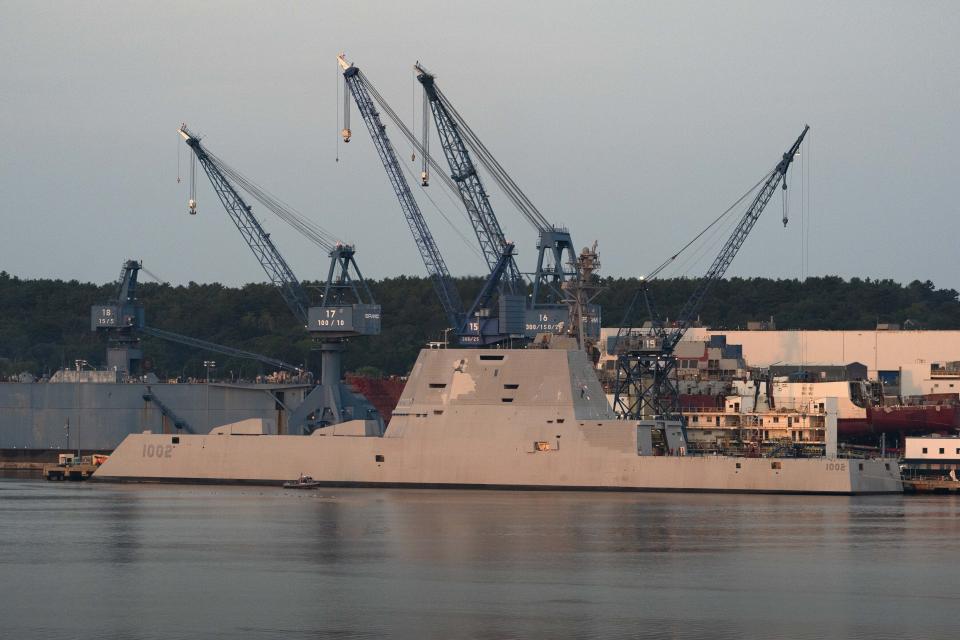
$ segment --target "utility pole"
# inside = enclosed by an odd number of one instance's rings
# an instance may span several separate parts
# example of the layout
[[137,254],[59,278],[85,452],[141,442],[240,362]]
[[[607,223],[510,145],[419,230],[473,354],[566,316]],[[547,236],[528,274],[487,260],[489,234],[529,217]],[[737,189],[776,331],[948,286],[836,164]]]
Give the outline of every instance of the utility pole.
[[74,361],[77,374],[76,387],[76,394],[77,420],[76,426],[77,438],[77,458],[81,457],[80,426],[81,422],[80,416],[81,412],[80,399],[80,373],[83,367],[88,364],[86,360],[78,359]]
[[206,370],[206,383],[209,384],[210,382],[210,373],[211,369],[216,367],[216,362],[211,360],[204,360],[203,365]]
[[210,370],[216,366],[216,362],[211,360],[205,360],[203,364],[206,370],[206,386],[205,390],[206,404],[206,430],[209,431],[210,427],[210,388],[209,384],[210,382]]

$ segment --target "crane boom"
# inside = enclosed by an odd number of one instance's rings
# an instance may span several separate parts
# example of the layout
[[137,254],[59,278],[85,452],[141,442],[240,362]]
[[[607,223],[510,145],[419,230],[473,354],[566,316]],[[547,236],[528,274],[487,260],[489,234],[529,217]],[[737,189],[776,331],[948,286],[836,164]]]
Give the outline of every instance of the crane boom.
[[[310,433],[316,428],[345,421],[354,416],[375,420],[382,434],[383,423],[374,407],[361,396],[355,394],[342,383],[341,356],[348,338],[363,335],[380,334],[381,312],[363,278],[354,258],[354,247],[336,240],[333,236],[254,184],[203,147],[199,139],[183,125],[179,131],[202,165],[228,214],[291,310],[319,345],[321,368],[320,382],[310,391],[291,418],[290,425]],[[320,247],[329,251],[330,265],[321,306],[311,306],[306,291],[238,191],[231,179],[258,201]],[[357,302],[349,305],[345,298],[351,293]],[[196,206],[191,198],[191,211]]]
[[134,374],[141,355],[138,333],[185,345],[238,358],[254,360],[279,369],[284,369],[298,373],[302,371],[300,367],[275,358],[152,327],[146,326],[144,308],[137,298],[138,274],[144,268],[138,260],[126,260],[123,265],[115,298],[106,304],[94,305],[91,309],[91,329],[107,333],[109,338],[108,362],[127,374]]
[[303,288],[286,261],[275,246],[269,235],[263,228],[237,190],[201,143],[200,138],[191,133],[183,124],[178,131],[193,151],[197,159],[201,164],[226,211],[257,258],[270,280],[279,290],[289,308],[303,325],[308,325],[309,300]]
[[417,247],[451,327],[460,327],[464,320],[462,302],[443,257],[403,174],[396,152],[388,136],[368,89],[366,79],[359,68],[350,64],[341,53],[338,58],[345,80],[369,132],[400,205]]
[[[712,285],[723,276],[780,184],[786,189],[786,173],[809,129],[808,124],[776,165],[755,188],[759,185],[759,190],[724,244],[708,270],[684,305],[673,330],[668,330],[661,325],[649,290],[648,281],[644,280],[630,307],[634,306],[638,297],[642,296],[653,321],[652,333],[637,340],[627,334],[626,345],[617,344],[616,381],[614,400],[615,410],[630,418],[640,418],[647,411],[649,415],[678,419],[685,432],[685,424],[680,414],[679,391],[675,382],[676,362],[674,350],[699,312]],[[618,333],[618,341],[629,332],[629,327],[622,327]]]
[[[495,269],[503,253],[507,240],[490,203],[485,189],[480,179],[447,100],[435,83],[435,78],[418,63],[415,67],[418,80],[424,88],[450,170],[479,242],[482,253],[491,271]],[[510,258],[505,279],[509,293],[522,293],[522,279],[514,259]]]
[[[785,178],[787,170],[798,152],[801,144],[809,129],[809,125],[805,125],[803,131],[769,175],[725,243],[695,290],[679,313],[676,329],[667,336],[670,349],[676,346],[701,308],[704,300],[713,283],[722,278],[772,197],[777,188]],[[783,186],[784,190],[788,187],[784,181]]]
[[[424,90],[426,124],[427,104],[436,124],[451,176],[443,176],[445,184],[455,186],[489,263],[493,253],[491,246],[506,243],[501,226],[494,212],[477,169],[482,168],[507,198],[538,234],[536,269],[532,274],[532,293],[525,301],[525,332],[529,338],[541,333],[561,330],[577,339],[586,348],[599,338],[600,306],[586,303],[583,296],[590,285],[582,280],[578,267],[581,261],[568,229],[550,223],[541,213],[436,84],[434,76],[417,63],[415,70]],[[515,261],[511,260],[506,277],[510,294],[526,293],[525,283],[521,280]],[[425,123],[425,141],[419,148],[427,164],[434,166],[426,151],[427,128]],[[574,288],[580,292],[576,297],[569,294]]]
[[242,359],[254,360],[278,369],[283,369],[297,373],[302,372],[302,368],[284,361],[260,354],[239,349],[176,333],[147,326],[142,326],[137,329],[139,333],[192,347]]

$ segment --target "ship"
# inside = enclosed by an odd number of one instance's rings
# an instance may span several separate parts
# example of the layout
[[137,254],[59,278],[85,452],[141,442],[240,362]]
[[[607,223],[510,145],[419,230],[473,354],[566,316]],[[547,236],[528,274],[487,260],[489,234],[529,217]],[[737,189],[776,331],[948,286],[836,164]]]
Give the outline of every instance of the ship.
[[866,432],[869,427],[864,399],[869,384],[862,381],[796,382],[783,377],[763,380],[733,380],[725,394],[714,396],[684,394],[680,396],[692,445],[710,450],[714,448],[747,447],[758,449],[783,446],[787,442],[803,447],[824,445],[827,426],[827,398],[836,400],[837,436],[843,439]]
[[956,394],[941,394],[902,398],[885,396],[878,392],[876,383],[864,380],[814,381],[796,381],[783,377],[761,380],[734,380],[724,395],[682,394],[680,400],[693,440],[710,445],[720,442],[744,441],[767,443],[788,440],[797,443],[823,443],[825,430],[827,398],[836,398],[838,436],[845,441],[875,442],[879,436],[891,436],[891,442],[902,440],[906,435],[952,433],[960,429],[960,412]]
[[960,410],[957,394],[927,394],[914,398],[906,398],[901,402],[867,407],[867,414],[872,433],[891,433],[902,437],[908,434],[915,435],[924,435],[960,432]]
[[[143,433],[129,435],[93,476],[96,481],[219,483],[277,485],[306,474],[322,485],[369,487],[778,493],[854,495],[902,492],[899,466],[890,459],[846,459],[834,457],[755,458],[719,455],[688,455],[680,422],[618,419],[606,399],[589,357],[580,349],[522,349],[422,349],[385,431],[369,420],[354,420],[313,430],[310,435],[278,435],[266,433],[257,419],[223,426],[203,435]],[[665,441],[670,455],[658,455],[654,442]]]

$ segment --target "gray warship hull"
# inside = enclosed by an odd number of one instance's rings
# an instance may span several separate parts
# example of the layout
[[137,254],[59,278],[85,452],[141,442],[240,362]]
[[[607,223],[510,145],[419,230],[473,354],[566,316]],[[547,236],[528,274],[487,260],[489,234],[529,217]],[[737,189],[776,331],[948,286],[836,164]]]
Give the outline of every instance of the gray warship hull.
[[328,485],[351,486],[795,493],[852,495],[902,492],[898,466],[889,460],[852,460],[817,458],[752,459],[748,458],[652,455],[649,425],[615,418],[586,356],[580,351],[541,349],[491,351],[450,349],[422,351],[387,430],[381,435],[359,420],[317,430],[309,436],[271,435],[247,424],[220,428],[206,435],[130,434],[94,476],[98,481],[211,482],[278,484],[304,474]]

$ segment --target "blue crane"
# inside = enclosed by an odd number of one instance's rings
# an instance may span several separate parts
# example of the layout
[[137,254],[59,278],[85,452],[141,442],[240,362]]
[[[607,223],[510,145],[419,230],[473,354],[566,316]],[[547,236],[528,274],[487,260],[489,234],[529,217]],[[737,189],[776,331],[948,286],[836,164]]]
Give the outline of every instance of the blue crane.
[[[258,186],[207,149],[199,138],[182,125],[178,131],[203,167],[224,208],[272,282],[279,290],[291,311],[319,344],[321,355],[320,382],[291,415],[291,424],[306,431],[352,419],[366,419],[377,423],[379,432],[383,430],[382,419],[365,399],[352,393],[341,381],[341,359],[346,340],[352,337],[380,334],[381,311],[357,266],[354,246],[336,240],[331,234],[302,216]],[[242,196],[234,183],[303,235],[328,252],[330,263],[322,302],[312,306],[304,288]],[[190,214],[196,213],[195,189],[191,183]]]
[[[415,67],[417,79],[423,87],[450,170],[450,176],[457,188],[480,245],[481,252],[491,271],[496,265],[507,242],[500,224],[494,212],[485,189],[453,115],[454,111],[435,83],[435,78],[418,63]],[[510,293],[522,293],[524,288],[522,279],[515,261],[511,260],[505,284]],[[428,147],[428,129],[425,123],[423,146]],[[424,154],[424,175],[427,175],[428,154]]]
[[[178,131],[194,152],[195,158],[201,163],[226,211],[260,263],[273,284],[277,287],[294,316],[312,333],[335,339],[379,333],[379,308],[356,263],[354,246],[337,240],[330,232],[311,222],[274,196],[268,193],[207,149],[184,124]],[[238,187],[245,191],[301,234],[328,253],[330,264],[321,304],[312,307],[305,289],[240,193]],[[371,313],[376,315],[375,323],[365,323]],[[196,199],[191,197],[191,213],[195,213]],[[351,304],[346,293],[350,295],[355,304]]]
[[[500,305],[500,316],[495,318],[488,315],[487,310],[499,284],[515,270],[514,245],[508,242],[498,243],[495,248],[496,258],[488,261],[490,272],[481,291],[469,309],[465,310],[445,261],[411,190],[377,109],[377,104],[381,105],[395,121],[399,120],[362,72],[341,54],[338,58],[347,89],[352,96],[362,117],[383,165],[450,326],[463,346],[479,346],[498,343],[522,336],[522,315],[517,313],[516,299]],[[345,125],[343,132],[344,141],[348,142],[351,136],[349,126]],[[348,122],[349,109],[345,107],[345,121]]]
[[[218,163],[201,142],[200,138],[189,131],[183,124],[178,131],[192,150],[206,173],[216,193],[228,215],[239,231],[262,266],[271,282],[277,287],[291,311],[305,326],[308,321],[309,300],[306,293],[292,270],[243,198],[221,170]],[[191,197],[191,213],[196,213],[196,198]]]
[[[649,283],[664,267],[675,259],[679,253],[672,256],[644,279],[628,310],[617,336],[616,347],[616,382],[614,400],[615,409],[625,417],[634,418],[650,415],[682,420],[679,404],[679,392],[674,381],[676,366],[674,350],[698,314],[709,291],[714,283],[721,279],[739,251],[778,187],[787,190],[786,174],[809,129],[807,124],[800,135],[774,167],[748,194],[759,188],[755,196],[694,291],[682,308],[673,327],[669,329],[661,322],[650,294]],[[631,334],[629,318],[639,298],[643,298],[653,325],[651,334],[637,336]]]
[[94,305],[91,309],[91,330],[108,334],[107,367],[128,375],[136,375],[143,356],[138,335],[142,334],[224,355],[257,361],[275,368],[300,373],[302,368],[275,358],[152,327],[146,325],[143,304],[137,299],[138,273],[142,267],[140,261],[128,260],[124,262],[115,298],[104,304]]
[[[595,250],[588,249],[578,256],[568,229],[550,223],[511,177],[436,84],[435,76],[418,63],[414,67],[418,80],[424,88],[424,110],[423,141],[419,147],[423,160],[423,174],[425,182],[429,179],[429,126],[427,116],[428,107],[433,117],[454,185],[467,211],[488,262],[492,260],[493,248],[506,242],[502,228],[494,212],[474,160],[479,163],[538,234],[536,270],[533,274],[531,295],[526,315],[525,327],[530,337],[566,324],[568,332],[590,342],[599,336],[600,308],[590,303],[590,297],[587,292],[594,288],[586,272],[581,273],[580,266],[589,263],[591,276],[598,263]],[[511,292],[520,293],[526,288],[513,264],[508,282],[514,283]],[[582,330],[588,335],[579,336]]]

